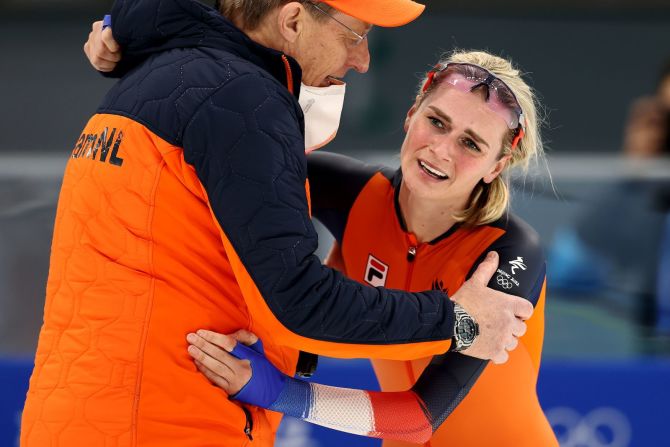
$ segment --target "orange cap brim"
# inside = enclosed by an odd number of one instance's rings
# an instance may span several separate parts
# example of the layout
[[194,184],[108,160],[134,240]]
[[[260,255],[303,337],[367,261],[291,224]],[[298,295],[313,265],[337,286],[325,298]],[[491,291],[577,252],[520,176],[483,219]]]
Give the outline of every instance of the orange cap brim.
[[343,13],[370,24],[383,27],[395,27],[404,25],[416,19],[425,10],[425,5],[420,4],[410,0],[320,0],[323,2]]

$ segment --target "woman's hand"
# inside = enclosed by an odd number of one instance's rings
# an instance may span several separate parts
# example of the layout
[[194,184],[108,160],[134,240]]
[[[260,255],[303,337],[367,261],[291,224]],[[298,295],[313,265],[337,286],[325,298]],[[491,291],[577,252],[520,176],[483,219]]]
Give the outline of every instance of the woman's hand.
[[187,351],[193,357],[198,370],[204,374],[211,382],[224,390],[231,398],[267,409],[274,403],[285,388],[287,377],[265,358],[262,342],[252,333],[242,330],[230,335],[226,335],[199,329],[196,333],[187,334],[187,340],[190,344]]
[[91,65],[97,70],[103,72],[108,72],[113,71],[116,66],[121,59],[121,51],[120,47],[112,35],[112,30],[109,26],[103,30],[103,21],[97,21],[92,24],[92,28],[87,41],[84,45],[83,49]]
[[241,360],[230,354],[236,345],[238,341],[247,345],[252,345],[259,341],[256,336],[246,331],[239,331],[230,335],[226,335],[204,330],[200,330],[195,333],[188,334],[187,340],[190,344],[188,351],[193,358],[197,367],[210,381],[224,390],[227,394],[232,395],[237,393],[248,383],[252,376],[252,372],[249,360]]

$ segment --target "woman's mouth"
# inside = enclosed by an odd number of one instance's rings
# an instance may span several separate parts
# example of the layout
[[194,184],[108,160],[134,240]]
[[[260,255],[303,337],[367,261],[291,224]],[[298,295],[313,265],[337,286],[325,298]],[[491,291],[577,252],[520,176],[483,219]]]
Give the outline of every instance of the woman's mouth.
[[423,161],[419,159],[418,163],[421,170],[431,177],[441,181],[449,178],[447,174],[443,172]]

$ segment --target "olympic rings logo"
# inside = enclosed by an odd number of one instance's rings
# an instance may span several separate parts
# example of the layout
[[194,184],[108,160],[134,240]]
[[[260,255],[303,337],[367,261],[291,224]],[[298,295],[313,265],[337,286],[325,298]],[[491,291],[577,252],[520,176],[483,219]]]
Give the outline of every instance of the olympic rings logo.
[[631,425],[626,415],[617,409],[610,407],[600,407],[593,410],[583,416],[573,409],[566,407],[555,407],[545,413],[562,447],[579,447],[583,446],[596,447],[629,447],[632,435]]
[[496,278],[497,283],[503,288],[506,289],[511,289],[512,285],[513,285],[511,281],[507,278],[503,276],[499,273]]

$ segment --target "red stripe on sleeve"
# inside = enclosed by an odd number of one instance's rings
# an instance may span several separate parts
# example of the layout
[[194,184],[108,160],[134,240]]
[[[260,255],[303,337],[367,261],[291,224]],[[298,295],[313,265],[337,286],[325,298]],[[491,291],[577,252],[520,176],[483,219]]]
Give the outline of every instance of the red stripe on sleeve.
[[431,424],[417,396],[411,391],[405,392],[369,392],[374,415],[374,430],[369,436],[387,439],[393,439],[416,443],[426,443],[432,435],[432,429]]

